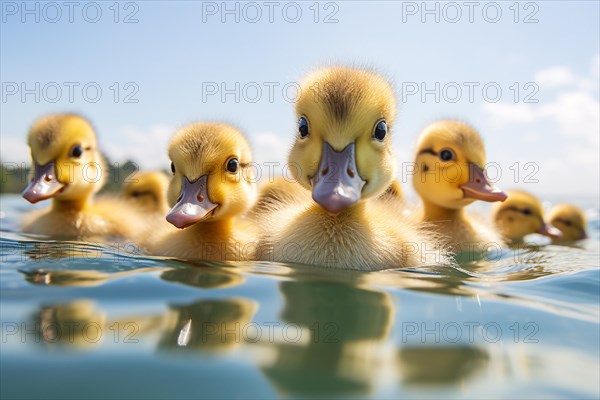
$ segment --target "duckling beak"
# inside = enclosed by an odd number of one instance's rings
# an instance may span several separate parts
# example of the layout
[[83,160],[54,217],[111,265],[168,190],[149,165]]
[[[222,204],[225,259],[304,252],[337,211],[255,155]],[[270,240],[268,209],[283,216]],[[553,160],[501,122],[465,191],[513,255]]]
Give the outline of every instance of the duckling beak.
[[362,189],[366,182],[359,176],[356,164],[355,151],[355,144],[353,143],[347,146],[340,152],[335,151],[327,142],[323,142],[321,161],[317,172],[311,180],[312,186],[312,197],[320,206],[330,213],[335,215],[350,206],[360,201]]
[[551,238],[554,239],[561,239],[563,236],[562,232],[557,228],[550,224],[545,222],[543,222],[540,227],[536,233],[538,233]]
[[21,196],[31,203],[35,203],[53,197],[58,192],[66,186],[65,184],[60,182],[56,177],[54,162],[49,162],[42,166],[35,162],[34,171],[34,178],[24,190]]
[[507,196],[503,191],[496,187],[491,185],[482,169],[477,164],[470,164],[469,173],[470,171],[469,181],[461,187],[465,198],[471,198],[489,202],[501,201],[502,202],[506,200]]
[[210,202],[207,191],[207,183],[208,175],[204,175],[193,182],[190,182],[187,177],[184,177],[181,193],[176,203],[168,213],[166,217],[167,221],[178,228],[183,229],[204,219],[210,216],[218,204]]

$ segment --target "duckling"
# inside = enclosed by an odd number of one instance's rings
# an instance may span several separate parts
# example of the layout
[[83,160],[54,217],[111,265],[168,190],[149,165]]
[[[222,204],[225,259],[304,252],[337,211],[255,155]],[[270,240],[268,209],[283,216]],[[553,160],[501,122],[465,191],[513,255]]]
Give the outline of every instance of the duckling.
[[559,239],[570,241],[584,239],[588,237],[586,231],[586,220],[583,211],[574,205],[566,204],[560,204],[553,207],[550,211],[547,219],[551,225],[560,230],[562,234],[562,238],[556,238],[556,240],[561,240]]
[[140,207],[146,212],[154,212],[164,216],[170,208],[166,199],[166,194],[169,183],[169,179],[165,173],[161,172],[135,172],[125,179],[122,192],[123,196],[133,202]]
[[52,204],[50,209],[30,215],[23,224],[23,232],[72,238],[79,238],[110,235],[108,236],[130,237],[134,235],[137,227],[141,222],[135,212],[122,201],[106,198],[102,201],[94,201],[94,196],[102,187],[106,179],[106,169],[98,148],[94,130],[89,122],[81,116],[70,114],[53,114],[36,121],[30,131],[27,139],[31,152],[34,170],[34,177],[21,195],[32,204],[51,198]]
[[306,204],[302,202],[274,205],[260,224],[269,230],[262,239],[258,259],[358,270],[377,270],[399,267],[414,267],[436,262],[445,263],[447,258],[435,250],[434,238],[416,222],[404,217],[397,202],[378,199],[390,185],[396,174],[396,163],[389,131],[393,125],[395,114],[395,100],[391,86],[382,76],[370,71],[348,67],[331,67],[318,70],[308,75],[302,83],[296,110],[298,121],[296,138],[289,156],[290,169],[295,180],[311,192],[313,201]]
[[390,199],[399,201],[403,202],[403,193],[402,188],[400,184],[397,180],[393,180],[386,190],[379,196],[379,199],[386,200]]
[[150,245],[151,252],[158,255],[189,259],[201,259],[209,261],[234,261],[252,258],[251,246],[254,235],[251,228],[238,218],[251,207],[256,198],[255,178],[250,164],[252,160],[250,146],[242,133],[229,125],[217,123],[194,123],[184,127],[175,134],[169,146],[169,154],[173,176],[168,189],[168,201],[172,207],[166,217],[167,221],[181,230],[167,233],[155,243]]
[[499,230],[507,241],[515,243],[522,241],[524,237],[530,234],[536,233],[553,238],[558,238],[562,235],[560,231],[550,224],[544,222],[543,210],[540,201],[534,196],[528,192],[514,190],[509,192],[507,200],[503,203],[498,205],[493,212],[493,217]]
[[504,201],[507,194],[490,184],[484,173],[485,153],[483,141],[478,132],[466,123],[450,120],[442,120],[429,125],[421,132],[417,141],[415,160],[417,171],[413,176],[413,186],[423,202],[423,220],[433,224],[433,229],[445,236],[449,248],[456,253],[467,252],[481,252],[490,243],[502,243],[501,238],[491,229],[481,222],[475,220],[464,212],[464,208],[476,200],[489,202]]

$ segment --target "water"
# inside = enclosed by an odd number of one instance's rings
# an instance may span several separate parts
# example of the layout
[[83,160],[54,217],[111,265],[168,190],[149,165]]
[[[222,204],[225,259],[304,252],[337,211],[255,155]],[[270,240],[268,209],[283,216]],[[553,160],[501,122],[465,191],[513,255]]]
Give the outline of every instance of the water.
[[392,398],[410,397],[491,398],[599,398],[600,320],[599,225],[597,199],[587,205],[592,214],[589,226],[590,239],[568,246],[541,244],[502,252],[485,260],[463,263],[460,267],[357,273],[269,263],[192,263],[138,255],[128,246],[45,241],[18,235],[18,218],[32,207],[13,195],[1,197],[2,252],[0,318],[2,323],[1,398],[100,398],[111,397],[186,398],[258,398],[322,396]]

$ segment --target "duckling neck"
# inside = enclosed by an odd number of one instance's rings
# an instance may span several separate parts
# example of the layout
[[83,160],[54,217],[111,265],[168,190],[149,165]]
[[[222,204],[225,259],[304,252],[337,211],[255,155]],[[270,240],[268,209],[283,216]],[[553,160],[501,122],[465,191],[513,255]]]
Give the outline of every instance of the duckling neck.
[[423,220],[428,222],[451,221],[464,220],[464,208],[453,209],[442,207],[433,203],[428,202],[424,201],[424,209]]
[[231,219],[225,219],[227,220],[208,221],[197,223],[190,227],[191,232],[202,237],[206,236],[206,239],[210,240],[219,241],[225,240],[228,238],[232,237],[235,231],[234,226],[234,221]]
[[89,204],[88,198],[74,199],[62,199],[54,198],[52,202],[52,211],[61,212],[78,212],[86,209]]

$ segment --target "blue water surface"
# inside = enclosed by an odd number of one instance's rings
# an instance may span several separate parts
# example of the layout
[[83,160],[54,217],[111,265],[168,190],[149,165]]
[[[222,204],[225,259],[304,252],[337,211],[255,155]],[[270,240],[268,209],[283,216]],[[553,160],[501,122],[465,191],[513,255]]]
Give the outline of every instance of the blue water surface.
[[419,270],[402,269],[371,273],[360,273],[274,263],[215,263],[187,262],[140,255],[133,246],[121,243],[105,244],[48,241],[19,234],[19,218],[32,207],[16,196],[1,196],[1,224],[0,315],[2,327],[0,388],[2,398],[259,398],[328,396],[362,398],[598,398],[600,394],[600,293],[598,200],[581,200],[590,218],[588,240],[558,246],[533,237],[537,244],[498,251],[486,259],[462,262],[458,268],[435,267]]

